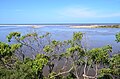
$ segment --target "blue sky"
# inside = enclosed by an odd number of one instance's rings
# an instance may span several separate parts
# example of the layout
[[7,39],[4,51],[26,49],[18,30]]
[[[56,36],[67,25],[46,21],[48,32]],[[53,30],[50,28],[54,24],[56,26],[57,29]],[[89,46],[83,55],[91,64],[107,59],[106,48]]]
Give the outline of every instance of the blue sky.
[[0,24],[23,24],[28,23],[26,24],[39,23],[120,23],[120,0],[0,0]]

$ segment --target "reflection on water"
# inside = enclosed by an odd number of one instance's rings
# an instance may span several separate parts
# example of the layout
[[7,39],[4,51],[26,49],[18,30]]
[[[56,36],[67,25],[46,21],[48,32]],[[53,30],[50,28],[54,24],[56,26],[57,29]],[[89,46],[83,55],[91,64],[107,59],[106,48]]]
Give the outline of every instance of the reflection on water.
[[61,40],[61,41],[63,40],[67,40],[72,38],[72,36],[73,32],[77,32],[79,31],[85,33],[85,40],[83,40],[83,46],[85,42],[86,44],[87,42],[87,47],[90,49],[96,47],[100,47],[105,45],[109,45],[108,44],[113,46],[113,51],[118,51],[120,46],[120,44],[116,43],[115,40],[115,34],[118,32],[120,32],[120,28],[80,28],[82,29],[78,28],[80,29],[76,28],[70,28],[67,26],[47,26],[39,28],[33,28],[28,26],[24,27],[12,26],[0,26],[0,41],[5,42],[7,42],[6,37],[10,32],[21,32],[23,35],[31,32],[35,32],[34,31],[40,34],[47,32],[53,33],[52,34],[52,39]]

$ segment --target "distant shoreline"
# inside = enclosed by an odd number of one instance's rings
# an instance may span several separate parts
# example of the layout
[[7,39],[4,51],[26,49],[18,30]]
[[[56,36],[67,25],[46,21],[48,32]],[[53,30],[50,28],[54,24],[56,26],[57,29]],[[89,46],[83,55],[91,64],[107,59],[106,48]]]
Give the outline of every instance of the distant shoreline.
[[16,24],[0,24],[1,25],[68,25],[79,26],[83,25],[81,26],[85,25],[89,26],[90,25],[120,25],[120,23],[37,23],[29,24],[31,23],[21,24],[23,23],[19,24],[20,23]]
[[70,28],[95,28],[99,26],[94,25],[90,25],[88,26],[70,26]]
[[120,25],[90,25],[88,26],[70,26],[70,28],[120,28]]
[[33,25],[35,24],[31,25],[32,24],[28,25],[27,24],[25,25],[16,24],[14,25],[15,24],[11,25],[13,24],[7,25],[8,24],[4,25],[6,24],[2,25],[2,23],[0,26],[12,26],[23,27],[23,26],[35,28],[39,28],[47,26],[60,26],[58,27],[63,26],[68,26],[70,28],[120,28],[120,24],[116,24],[115,26],[115,24],[111,25],[94,25],[96,24],[92,25],[87,24],[85,25],[80,24],[82,25],[63,25],[65,24],[59,25],[61,24],[51,25],[52,24],[48,25],[50,24],[40,25]]

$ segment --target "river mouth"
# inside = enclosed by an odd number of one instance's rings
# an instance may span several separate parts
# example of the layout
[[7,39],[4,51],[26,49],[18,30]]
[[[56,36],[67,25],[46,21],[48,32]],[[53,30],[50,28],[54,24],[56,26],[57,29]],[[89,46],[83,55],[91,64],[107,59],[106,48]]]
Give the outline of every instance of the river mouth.
[[[72,39],[73,33],[76,32],[82,32],[84,36],[83,37],[82,44],[83,48],[87,48],[88,50],[94,48],[101,47],[107,45],[111,45],[113,49],[113,50],[112,54],[116,53],[120,50],[119,49],[120,44],[118,43],[116,43],[115,38],[115,34],[119,32],[120,30],[120,29],[116,28],[112,29],[114,28],[70,28],[67,26],[60,26],[62,27],[54,26],[47,26],[38,28],[26,27],[18,27],[12,26],[14,27],[4,27],[0,28],[1,32],[0,30],[0,40],[4,42],[7,42],[8,44],[7,40],[5,40],[7,35],[11,32],[21,32],[23,36],[24,35],[28,33],[32,33],[35,32],[39,34],[40,35],[47,33],[45,32],[50,32],[52,36],[51,35],[51,40],[55,39],[56,40],[62,41]],[[53,70],[56,72],[58,72],[57,69],[61,68],[63,66],[64,62],[64,60],[60,61],[55,61],[55,64],[57,64],[54,68]],[[43,70],[43,74],[47,76],[50,73],[45,73],[48,72],[49,68],[47,67],[46,66]],[[89,71],[88,73],[90,76],[94,76],[95,74],[95,73],[91,67],[90,73]],[[26,48],[26,49],[23,46],[24,50],[29,50],[28,51],[25,52],[29,52],[30,53],[26,53],[26,56],[30,56],[31,55],[30,50]],[[81,74],[83,74],[83,69],[84,68],[80,69],[82,73],[79,74],[82,76]],[[69,69],[69,62],[67,68]],[[36,54],[38,53],[33,53]],[[14,43],[14,40],[13,41]]]
[[[72,38],[73,31],[74,32],[80,32],[84,33],[84,37],[85,36],[83,40],[83,44],[85,41],[87,45],[86,45],[88,49],[90,49],[100,47],[107,45],[111,45],[113,49],[114,53],[119,51],[120,44],[118,43],[116,43],[115,38],[116,40],[115,35],[116,33],[120,32],[120,28],[71,28],[68,26],[67,25],[63,26],[64,25],[60,26],[61,25],[57,26],[47,26],[49,25],[46,26],[37,28],[33,28],[30,26],[7,26],[9,27],[4,26],[0,27],[0,41],[5,42],[7,42],[6,36],[11,32],[21,32],[23,36],[24,35],[28,33],[35,32],[37,32],[39,34],[43,34],[47,32],[50,32],[52,35],[52,39],[63,41],[64,40],[68,40]],[[84,43],[83,45],[85,46]]]

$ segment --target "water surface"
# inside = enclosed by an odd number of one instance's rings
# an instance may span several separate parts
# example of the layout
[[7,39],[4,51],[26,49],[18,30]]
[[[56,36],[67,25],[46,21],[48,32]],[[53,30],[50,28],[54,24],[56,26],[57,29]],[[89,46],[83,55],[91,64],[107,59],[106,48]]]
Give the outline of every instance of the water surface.
[[109,45],[108,44],[112,46],[113,47],[113,51],[115,52],[119,51],[120,44],[115,42],[115,34],[119,32],[120,32],[120,28],[70,28],[67,26],[48,26],[37,28],[33,28],[29,26],[17,27],[19,26],[0,26],[0,41],[5,42],[7,42],[6,37],[10,32],[21,32],[23,35],[29,33],[34,32],[34,31],[40,34],[47,32],[53,33],[52,34],[52,39],[61,40],[61,41],[71,39],[72,37],[73,32],[81,32],[85,33],[85,37],[84,37],[85,39],[83,41],[83,45],[87,43],[86,47],[90,49],[92,48],[101,47],[105,45]]

